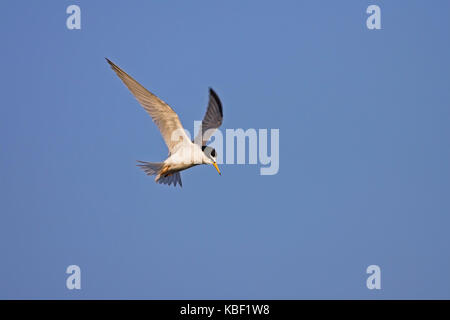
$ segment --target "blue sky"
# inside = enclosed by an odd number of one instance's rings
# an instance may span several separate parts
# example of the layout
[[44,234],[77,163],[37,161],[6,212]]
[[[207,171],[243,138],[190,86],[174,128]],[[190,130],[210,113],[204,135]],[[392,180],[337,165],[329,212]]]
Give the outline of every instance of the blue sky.
[[[450,149],[450,84],[449,1],[226,1],[73,1],[5,1],[0,4],[0,32],[2,65],[0,123],[0,298],[34,298],[217,299],[276,299],[335,298],[376,299],[401,298],[450,298],[450,217]],[[162,161],[168,152],[155,125],[103,60],[107,56],[175,109],[187,129],[204,114],[209,86],[217,91],[224,105],[224,128],[278,128],[280,132],[280,173],[261,177],[258,165],[222,165],[222,177],[210,166],[199,166],[182,173],[183,189],[158,185],[135,166],[135,160]],[[82,290],[67,290],[65,269],[74,263],[82,269]],[[81,6],[82,30],[66,29],[66,8],[73,3]],[[380,5],[382,30],[366,29],[366,7],[372,4]],[[366,289],[366,267],[373,264],[381,266],[381,290]]]

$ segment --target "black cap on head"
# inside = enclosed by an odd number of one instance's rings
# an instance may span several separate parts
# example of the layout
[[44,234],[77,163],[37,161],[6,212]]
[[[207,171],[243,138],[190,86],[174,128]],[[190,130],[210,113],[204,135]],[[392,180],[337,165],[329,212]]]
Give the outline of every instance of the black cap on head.
[[216,157],[216,152],[214,148],[206,146],[202,146],[202,151],[208,156]]

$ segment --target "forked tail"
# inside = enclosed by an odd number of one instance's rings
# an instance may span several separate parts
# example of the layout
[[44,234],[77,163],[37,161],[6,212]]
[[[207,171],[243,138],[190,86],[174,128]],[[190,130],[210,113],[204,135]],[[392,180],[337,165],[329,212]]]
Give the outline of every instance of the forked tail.
[[141,168],[147,175],[154,175],[158,174],[162,167],[163,167],[164,163],[160,162],[156,163],[152,162],[148,162],[140,161],[138,160],[139,163],[141,163],[136,165]]
[[163,170],[164,164],[160,162],[158,163],[139,161],[137,162],[141,163],[137,165],[148,175],[156,175],[155,182],[162,184],[166,184],[169,185],[174,184],[175,187],[178,183],[181,187],[182,185],[180,172],[176,172],[171,174],[164,174],[164,171],[168,170]]

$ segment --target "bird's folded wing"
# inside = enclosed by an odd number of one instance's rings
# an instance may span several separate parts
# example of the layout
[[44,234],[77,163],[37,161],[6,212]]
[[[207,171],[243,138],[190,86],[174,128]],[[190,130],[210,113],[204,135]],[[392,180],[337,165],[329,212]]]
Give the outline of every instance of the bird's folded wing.
[[223,111],[221,102],[218,96],[214,90],[211,87],[209,90],[209,100],[207,110],[202,121],[202,129],[197,135],[195,139],[195,143],[200,143],[205,146],[207,142],[211,137],[215,130],[221,126],[223,118]]
[[130,76],[116,65],[108,59],[106,59],[112,68],[128,88],[145,110],[146,110],[158,127],[167,146],[170,153],[180,142],[185,143],[190,141],[185,132],[178,116],[170,106],[146,89]]

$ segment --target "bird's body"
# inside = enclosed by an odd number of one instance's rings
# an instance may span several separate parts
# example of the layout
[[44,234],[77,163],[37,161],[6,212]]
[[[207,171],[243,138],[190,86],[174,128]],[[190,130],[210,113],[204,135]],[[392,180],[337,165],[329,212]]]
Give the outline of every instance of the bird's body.
[[177,115],[171,107],[154,95],[121,69],[108,59],[106,59],[112,68],[144,108],[150,115],[158,127],[169,149],[169,157],[163,162],[147,162],[139,161],[138,166],[142,169],[149,175],[155,175],[155,181],[158,183],[179,185],[182,186],[180,172],[194,166],[204,164],[210,164],[214,165],[220,175],[216,162],[216,153],[214,149],[206,146],[206,143],[209,139],[214,131],[221,125],[223,117],[222,105],[216,93],[210,88],[210,97],[207,110],[202,123],[202,129],[194,141],[191,141],[186,134]]

